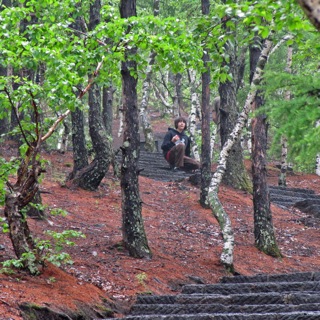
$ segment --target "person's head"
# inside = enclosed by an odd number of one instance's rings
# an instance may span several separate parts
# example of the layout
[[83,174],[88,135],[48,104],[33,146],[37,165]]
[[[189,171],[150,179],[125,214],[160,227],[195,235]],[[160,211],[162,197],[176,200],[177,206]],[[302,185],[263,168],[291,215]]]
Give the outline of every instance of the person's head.
[[[179,131],[181,130],[182,131],[187,129],[187,123],[185,118],[183,117],[179,117],[177,118],[176,118],[174,122],[175,128]],[[184,127],[182,129],[182,123],[184,123]],[[180,122],[180,126],[179,124]]]

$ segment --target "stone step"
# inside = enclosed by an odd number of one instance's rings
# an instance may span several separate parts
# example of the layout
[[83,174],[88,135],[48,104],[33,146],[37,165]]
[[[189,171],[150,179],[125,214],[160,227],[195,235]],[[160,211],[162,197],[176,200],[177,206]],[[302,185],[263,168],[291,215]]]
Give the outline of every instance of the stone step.
[[160,181],[176,181],[185,179],[191,176],[194,173],[182,171],[175,171],[171,170],[168,168],[153,167],[141,166],[139,164],[139,168],[141,168],[140,175],[146,177]]
[[147,295],[139,295],[135,304],[131,309],[130,314],[122,319],[131,320],[204,320],[208,319],[225,320],[301,320],[306,319],[311,320],[320,319],[320,272],[302,272],[291,274],[279,274],[247,276],[223,277],[220,283],[206,285],[196,284],[183,286],[181,294],[157,296]]
[[152,315],[187,314],[196,314],[205,313],[218,314],[228,313],[226,314],[235,313],[244,313],[248,314],[257,313],[261,314],[266,313],[280,313],[301,312],[320,311],[320,303],[315,303],[313,304],[309,303],[307,304],[300,304],[296,305],[290,304],[272,304],[266,305],[262,304],[240,305],[209,304],[163,304],[151,305],[147,304],[141,305],[135,305],[131,311],[131,315]]
[[276,192],[279,194],[285,194],[293,196],[295,196],[298,194],[304,195],[307,197],[315,194],[315,192],[314,190],[298,188],[290,188],[275,186],[269,186],[269,191],[272,192]]
[[312,195],[308,197],[303,196],[299,195],[300,196],[283,195],[275,193],[270,193],[270,197],[271,201],[275,202],[276,201],[287,202],[294,203],[306,201],[310,201],[313,203],[320,200],[320,196],[316,195]]
[[220,281],[222,283],[235,283],[268,282],[277,282],[275,281],[284,282],[290,282],[313,281],[320,281],[320,272],[299,272],[301,273],[287,274],[263,274],[252,276],[242,276],[242,275],[230,277],[222,277]]
[[285,293],[278,293],[270,292],[272,293],[240,294],[223,295],[217,294],[196,294],[188,295],[190,294],[168,295],[159,296],[149,295],[139,295],[137,298],[137,305],[142,304],[147,304],[151,305],[160,304],[164,304],[168,305],[173,304],[187,305],[194,304],[224,304],[229,305],[233,304],[238,305],[267,304],[291,304],[295,305],[299,304],[316,303],[320,303],[320,292],[307,292]]
[[304,200],[303,198],[286,197],[280,196],[274,196],[270,195],[270,199],[271,203],[273,203],[282,206],[286,207],[290,207],[295,206],[295,204]]
[[185,285],[182,289],[182,294],[222,294],[226,295],[231,294],[247,293],[270,292],[290,292],[309,291],[313,291],[320,292],[320,281],[306,281],[304,282],[277,282],[255,283],[231,283],[227,285],[225,284],[199,285]]
[[256,314],[258,313],[250,314],[241,313],[223,314],[208,314],[204,313],[191,315],[187,315],[183,314],[179,315],[145,315],[129,316],[121,319],[132,320],[320,320],[320,310],[315,312],[301,312],[279,313],[274,313]]

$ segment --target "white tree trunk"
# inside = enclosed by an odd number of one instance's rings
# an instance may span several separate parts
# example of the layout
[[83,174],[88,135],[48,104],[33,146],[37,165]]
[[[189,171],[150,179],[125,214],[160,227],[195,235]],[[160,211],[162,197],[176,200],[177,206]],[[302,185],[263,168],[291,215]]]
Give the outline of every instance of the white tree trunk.
[[320,175],[320,154],[319,152],[316,158],[316,173],[319,177]]
[[[287,160],[288,150],[287,137],[283,136],[281,138],[281,165],[279,178],[278,183],[279,186],[286,186],[286,176],[288,165]],[[289,46],[288,49],[287,55],[287,59],[286,72],[291,73],[292,68],[292,62],[293,50],[292,46]],[[291,93],[288,89],[285,93],[285,100],[289,101],[291,98]]]
[[176,117],[181,115],[181,113],[179,101],[180,97],[179,98],[180,92],[179,88],[181,85],[181,76],[178,75],[180,74],[176,74],[174,77],[174,89],[173,106],[173,115]]
[[281,139],[281,164],[280,173],[278,181],[278,185],[281,186],[286,186],[286,174],[288,166],[287,159],[288,150],[287,139],[285,136],[282,136]]
[[58,131],[58,137],[57,150],[61,151],[62,143],[62,137],[64,129],[63,127],[60,127]]
[[151,53],[149,61],[149,64],[147,68],[146,77],[143,83],[142,89],[143,93],[142,98],[140,105],[139,114],[140,124],[142,128],[144,134],[145,140],[145,148],[146,150],[151,152],[155,152],[156,150],[153,131],[152,128],[147,111],[148,101],[149,103],[150,84],[152,72],[152,66],[154,63],[155,56],[156,54],[155,53]]
[[196,143],[196,120],[197,110],[200,106],[200,104],[196,88],[197,88],[196,77],[196,73],[194,70],[190,70],[189,73],[190,78],[191,104],[191,109],[189,117],[189,128],[191,143],[191,147],[192,153],[194,157],[197,161],[200,161],[200,156],[197,144]]
[[245,150],[251,155],[252,148],[252,144],[251,139],[252,139],[251,130],[251,119],[250,117],[247,121],[246,127],[247,131],[241,135],[241,146],[243,150]]
[[216,141],[218,130],[218,126],[213,122],[212,121],[212,125],[213,127],[211,132],[210,147],[211,155],[211,159],[213,159],[214,152],[214,148],[216,143]]
[[255,97],[257,91],[256,87],[260,84],[262,77],[264,68],[272,46],[272,41],[266,40],[257,65],[253,78],[250,91],[245,102],[245,104],[239,116],[235,126],[228,139],[221,150],[217,168],[213,176],[210,184],[208,197],[210,206],[214,215],[218,221],[223,235],[224,245],[220,260],[227,269],[233,270],[234,233],[232,229],[231,220],[223,208],[218,196],[219,188],[224,174],[226,170],[227,159],[230,151],[234,143],[238,140],[248,117],[249,111],[252,110],[252,106],[255,101]]
[[[320,153],[318,153],[316,159],[316,173],[319,177],[320,175]],[[320,127],[320,121],[319,119],[316,123],[317,128],[319,125]]]
[[124,126],[123,112],[121,108],[119,111],[119,124],[118,137],[120,137],[122,135]]

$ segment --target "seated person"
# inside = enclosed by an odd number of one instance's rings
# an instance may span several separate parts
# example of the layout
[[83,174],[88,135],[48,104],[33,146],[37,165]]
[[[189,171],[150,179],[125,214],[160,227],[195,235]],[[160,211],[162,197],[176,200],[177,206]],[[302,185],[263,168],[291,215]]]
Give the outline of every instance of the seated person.
[[170,166],[174,171],[181,170],[188,171],[192,171],[196,170],[200,168],[200,163],[194,159],[190,158],[190,138],[184,133],[187,128],[187,124],[185,118],[179,116],[174,122],[175,128],[168,128],[168,131],[165,136],[161,148],[165,158],[170,165]]

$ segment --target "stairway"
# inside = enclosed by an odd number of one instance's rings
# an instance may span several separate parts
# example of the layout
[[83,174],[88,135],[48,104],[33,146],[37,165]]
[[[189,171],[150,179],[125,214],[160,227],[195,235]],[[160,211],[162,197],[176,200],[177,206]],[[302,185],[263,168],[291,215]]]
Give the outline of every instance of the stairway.
[[308,189],[294,188],[289,188],[274,186],[269,186],[270,194],[270,198],[271,202],[277,204],[277,205],[286,209],[292,207],[297,208],[303,212],[311,215],[318,220],[320,217],[320,195],[315,194],[313,190]]
[[320,320],[320,272],[307,272],[303,273],[268,275],[224,277],[219,284],[205,285],[187,285],[182,288],[182,294],[157,296],[149,295],[139,295],[131,310],[129,315],[121,319],[132,320],[205,320],[209,319],[220,320],[296,320],[301,319]]
[[180,181],[186,178],[188,178],[193,174],[182,171],[177,171],[175,172],[171,170],[169,164],[164,158],[163,154],[159,152],[152,153],[141,150],[140,153],[139,163],[139,167],[142,171],[140,173],[141,176],[147,177],[151,178],[155,180],[167,182],[174,181]]
[[[313,190],[297,188],[288,188],[276,186],[269,186],[270,196],[271,202],[285,209],[287,209],[294,206],[303,212],[312,215],[315,219],[320,219],[320,195],[315,194]],[[161,152],[150,153],[142,149],[140,152],[139,167],[141,170],[140,175],[151,178],[155,180],[167,182],[174,181],[180,181],[186,178],[192,177],[191,180],[195,179],[195,184],[198,183],[199,178],[191,173],[187,173],[182,171],[174,172],[170,169],[169,165]]]

